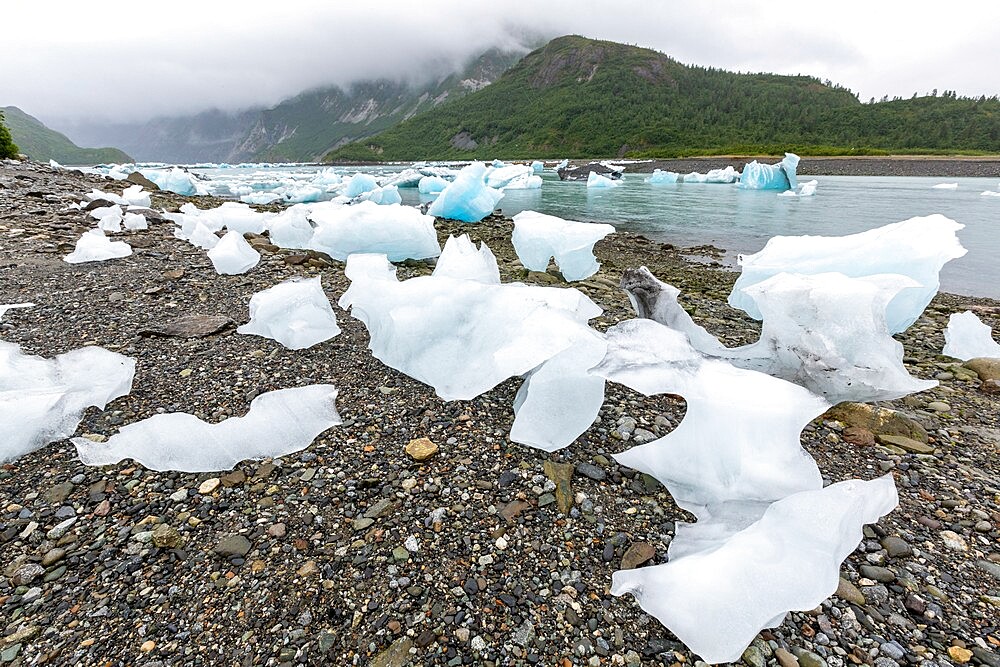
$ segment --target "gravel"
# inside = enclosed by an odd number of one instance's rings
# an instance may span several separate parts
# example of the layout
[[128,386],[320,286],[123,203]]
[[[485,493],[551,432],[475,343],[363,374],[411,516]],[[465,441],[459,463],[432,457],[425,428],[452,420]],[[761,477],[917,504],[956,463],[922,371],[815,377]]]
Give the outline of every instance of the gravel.
[[[443,403],[426,387],[371,358],[363,325],[336,308],[342,335],[308,350],[290,351],[271,340],[235,334],[230,326],[199,337],[142,335],[190,314],[246,321],[249,296],[290,276],[320,276],[332,302],[346,289],[342,265],[317,254],[262,250],[262,262],[245,276],[217,276],[204,252],[172,237],[167,222],[122,235],[136,250],[130,258],[73,266],[60,260],[91,222],[65,205],[94,187],[116,190],[107,180],[34,164],[0,163],[0,303],[33,301],[35,308],[7,312],[0,337],[47,356],[96,343],[138,359],[134,392],[84,416],[78,433],[109,437],[122,425],[162,412],[184,410],[211,421],[244,414],[255,395],[275,389],[321,382],[336,383],[343,424],[322,434],[307,450],[280,459],[242,462],[235,470],[201,474],[152,472],[129,461],[102,468],[84,467],[67,440],[51,444],[0,469],[0,664],[241,665],[661,665],[698,659],[630,599],[610,596],[611,573],[625,560],[662,563],[677,521],[689,520],[654,479],[618,465],[612,455],[670,430],[683,418],[684,402],[676,396],[645,397],[611,384],[598,421],[570,447],[550,455],[508,441],[516,379],[474,400]],[[961,660],[996,667],[1000,634],[1000,473],[1000,397],[982,392],[975,373],[939,355],[948,314],[973,306],[987,323],[1000,326],[1000,305],[987,300],[942,294],[901,340],[911,374],[941,379],[936,389],[882,405],[902,412],[924,428],[930,452],[921,454],[856,435],[865,428],[819,417],[802,437],[828,482],[893,473],[901,506],[873,527],[842,568],[842,592],[762,633],[743,661],[752,666],[842,667],[851,664],[944,666]],[[602,271],[578,285],[606,310],[593,324],[601,330],[632,315],[617,282],[623,269],[643,264],[682,290],[681,300],[698,321],[731,345],[752,342],[760,328],[724,303],[736,275],[716,264],[686,262],[688,254],[719,256],[718,248],[680,249],[630,234],[615,234],[597,245]],[[438,233],[466,232],[494,249],[505,280],[560,284],[557,273],[526,273],[510,248],[511,221],[495,215],[477,226],[438,220]],[[439,450],[421,462],[405,453],[408,442],[427,437]],[[189,199],[157,192],[153,208],[174,208]],[[431,271],[428,262],[401,263],[402,279]]]

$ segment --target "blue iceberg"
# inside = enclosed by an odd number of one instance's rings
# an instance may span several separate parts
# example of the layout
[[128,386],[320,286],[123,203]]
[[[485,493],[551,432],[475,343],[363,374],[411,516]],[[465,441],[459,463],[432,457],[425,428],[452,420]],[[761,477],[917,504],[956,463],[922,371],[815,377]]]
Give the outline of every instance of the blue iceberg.
[[543,162],[537,160],[532,162],[530,166],[534,173],[539,173],[543,172],[544,168]]
[[359,173],[354,175],[346,185],[343,194],[348,197],[352,198],[375,189],[379,186],[374,177],[368,174]]
[[666,184],[677,184],[679,175],[677,172],[665,171],[659,169],[655,169],[651,176],[647,177],[644,181],[649,184],[655,185]]
[[503,192],[487,186],[484,180],[487,167],[482,162],[474,162],[461,170],[455,180],[442,190],[437,198],[428,209],[428,214],[437,217],[453,219],[465,222],[479,222],[493,211],[503,196]]
[[740,178],[739,189],[766,190],[793,190],[797,188],[796,170],[800,158],[792,153],[785,153],[784,159],[779,163],[772,165],[759,164],[756,160],[746,164]]
[[435,194],[439,193],[449,185],[449,181],[439,176],[430,175],[432,176],[423,176],[418,183],[418,192],[421,194]]

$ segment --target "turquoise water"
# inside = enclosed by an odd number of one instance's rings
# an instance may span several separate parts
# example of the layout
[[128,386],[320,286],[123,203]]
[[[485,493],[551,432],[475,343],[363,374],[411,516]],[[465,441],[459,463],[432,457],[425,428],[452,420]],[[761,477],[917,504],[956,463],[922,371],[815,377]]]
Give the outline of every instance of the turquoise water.
[[[710,244],[727,250],[727,261],[735,263],[736,254],[757,252],[774,235],[842,235],[859,232],[912,217],[940,213],[965,225],[958,235],[969,254],[946,265],[941,276],[943,290],[960,294],[1000,298],[1000,197],[981,196],[981,192],[1000,188],[998,179],[972,178],[869,177],[817,176],[818,188],[814,197],[779,197],[775,192],[738,190],[734,185],[706,184],[647,185],[642,174],[626,174],[623,186],[610,189],[588,189],[583,182],[562,182],[553,172],[545,171],[542,189],[508,191],[499,206],[509,216],[524,210],[533,210],[569,219],[611,223],[620,229],[640,233],[655,240],[683,246]],[[355,168],[337,168],[338,174],[362,170],[383,175],[400,171],[402,167]],[[234,179],[242,169],[206,170],[205,176]],[[415,189],[399,189],[405,203],[416,204],[422,199]],[[959,183],[956,190],[933,189],[938,183]],[[292,167],[295,172],[315,173],[316,168]],[[804,174],[799,180],[814,178]]]

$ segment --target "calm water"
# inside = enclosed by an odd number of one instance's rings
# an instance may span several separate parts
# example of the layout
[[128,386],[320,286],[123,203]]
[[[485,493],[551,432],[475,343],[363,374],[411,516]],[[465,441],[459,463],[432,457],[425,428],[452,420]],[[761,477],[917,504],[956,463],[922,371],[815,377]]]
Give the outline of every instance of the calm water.
[[[727,250],[729,261],[734,262],[736,254],[759,251],[770,237],[777,235],[846,235],[917,216],[939,213],[966,225],[958,234],[969,254],[946,265],[942,273],[942,290],[963,294],[1000,298],[1000,197],[981,196],[983,190],[998,190],[997,179],[965,178],[867,177],[818,176],[818,190],[813,197],[778,197],[774,192],[742,191],[732,185],[710,184],[645,185],[642,174],[626,174],[624,185],[608,190],[588,188],[581,182],[561,182],[554,173],[546,171],[542,189],[508,191],[499,205],[508,216],[524,210],[535,210],[569,219],[610,223],[623,230],[641,233],[652,239],[684,246],[710,244]],[[241,169],[203,171],[209,177],[233,179]],[[422,199],[415,189],[400,189],[404,203],[415,204]],[[402,169],[382,167],[360,169],[378,174],[389,174]],[[932,189],[933,184],[958,182],[956,190]],[[299,166],[291,169],[304,175],[316,170]],[[359,169],[337,168],[338,173],[350,173]]]

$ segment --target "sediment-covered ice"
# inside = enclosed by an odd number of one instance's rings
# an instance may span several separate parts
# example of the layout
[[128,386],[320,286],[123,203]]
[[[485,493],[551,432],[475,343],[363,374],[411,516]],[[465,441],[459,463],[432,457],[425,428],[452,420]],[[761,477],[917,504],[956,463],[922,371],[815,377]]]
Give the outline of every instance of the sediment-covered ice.
[[474,162],[461,170],[453,182],[443,189],[428,209],[428,215],[468,222],[478,222],[492,213],[503,196],[502,192],[486,185],[484,179],[487,167],[482,162]]
[[472,399],[510,377],[525,374],[570,346],[579,335],[587,320],[603,311],[578,290],[539,287],[520,284],[489,285],[474,278],[483,275],[479,261],[466,262],[473,280],[446,275],[421,276],[400,282],[385,255],[356,254],[349,257],[345,271],[352,284],[338,302],[368,328],[373,355],[387,365],[429,385],[445,400]]
[[966,252],[959,241],[956,232],[965,226],[936,213],[925,217],[917,217],[856,234],[838,237],[808,236],[774,236],[759,253],[739,256],[742,272],[729,297],[729,305],[744,311],[756,319],[761,319],[761,313],[746,289],[778,273],[812,274],[838,272],[850,277],[862,277],[880,274],[900,274],[913,279],[919,285],[901,290],[887,306],[886,319],[890,334],[899,333],[912,324],[937,292],[939,285],[939,272],[947,261],[963,256]]
[[111,465],[129,457],[152,470],[165,471],[203,472],[232,469],[239,461],[264,457],[278,457],[304,449],[322,432],[341,423],[335,404],[337,391],[333,385],[318,384],[268,392],[257,396],[251,403],[248,413],[242,417],[231,417],[215,424],[205,422],[188,413],[158,414],[144,420],[124,426],[104,443],[83,438],[72,439],[82,463],[92,466]]
[[229,230],[207,254],[218,274],[233,275],[245,273],[258,264],[261,255],[248,243],[240,232]]
[[132,254],[132,249],[127,243],[119,241],[110,241],[101,229],[91,229],[84,233],[76,243],[74,251],[62,258],[68,263],[75,264],[125,257]]
[[582,280],[596,273],[600,266],[593,253],[593,247],[596,242],[615,231],[613,225],[577,222],[531,211],[525,211],[513,216],[514,226],[512,242],[521,263],[530,270],[545,272],[553,256],[564,278],[568,281]]
[[1000,358],[1000,344],[993,340],[991,327],[985,324],[971,311],[967,311],[960,313],[955,313],[950,316],[944,335],[946,341],[942,354],[965,361],[978,357]]
[[670,171],[664,171],[659,169],[655,169],[651,176],[645,178],[643,182],[654,185],[667,184],[676,184],[680,175],[679,173]]
[[467,234],[456,237],[449,236],[433,271],[434,276],[477,281],[486,284],[500,285],[500,276],[496,258],[488,246],[484,243],[477,249]]
[[748,288],[748,293],[763,315],[760,339],[756,343],[729,349],[694,321],[677,301],[679,290],[656,279],[645,267],[624,272],[622,284],[639,316],[654,320],[686,335],[694,348],[707,356],[726,360],[740,368],[759,371],[795,383],[823,396],[830,402],[889,400],[934,387],[937,382],[914,379],[903,366],[903,347],[889,333],[885,318],[886,305],[900,292],[917,284],[911,279],[900,275],[879,275],[853,279],[838,273],[807,275],[781,273]]
[[319,276],[309,279],[292,279],[256,293],[251,297],[249,305],[250,321],[237,329],[237,333],[257,335],[275,340],[290,349],[305,349],[334,337],[340,333],[333,310],[322,288]]
[[796,171],[800,158],[792,153],[785,153],[784,157],[779,163],[772,165],[760,164],[755,160],[745,165],[739,180],[739,189],[794,191],[797,187]]
[[863,524],[875,522],[898,505],[898,497],[890,474],[872,481],[851,480],[791,495],[769,505],[759,520],[733,535],[718,547],[671,559],[667,564],[614,572],[611,591],[615,595],[632,594],[646,612],[656,617],[694,652],[710,663],[735,662],[762,629],[779,625],[789,610],[811,611],[838,589],[840,564],[861,543]]
[[87,407],[94,406],[102,409],[112,400],[130,392],[135,369],[135,360],[99,347],[85,347],[59,355],[52,359],[23,354],[17,345],[0,341],[0,463],[11,461],[48,443],[72,435]]
[[438,256],[441,251],[431,216],[421,214],[416,208],[394,204],[381,206],[371,202],[362,202],[351,206],[326,206],[314,208],[309,216],[317,226],[308,247],[329,254],[332,258],[343,261],[352,253],[385,253],[392,262],[408,259],[423,259]]
[[615,180],[601,174],[591,171],[589,174],[586,184],[588,188],[611,188],[620,186],[623,181],[621,180]]

